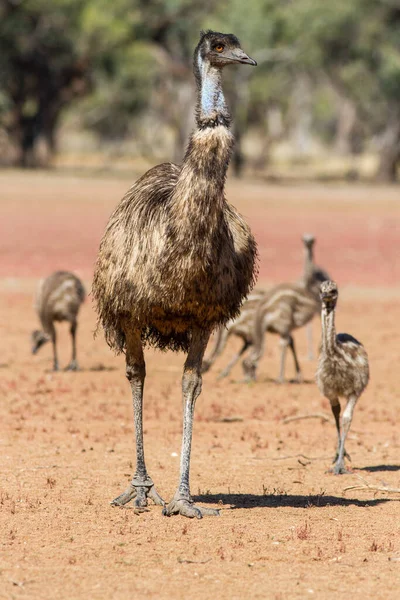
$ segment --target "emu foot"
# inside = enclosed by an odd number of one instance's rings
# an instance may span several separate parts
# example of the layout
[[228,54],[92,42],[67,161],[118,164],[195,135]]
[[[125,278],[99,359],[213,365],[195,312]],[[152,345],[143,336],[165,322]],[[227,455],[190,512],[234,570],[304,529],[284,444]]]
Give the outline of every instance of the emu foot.
[[173,499],[168,505],[164,506],[162,514],[165,516],[171,516],[177,514],[190,518],[196,518],[200,519],[204,516],[219,516],[219,510],[215,509],[196,506],[191,498],[182,496],[178,492]]
[[64,371],[77,371],[79,370],[79,366],[76,360],[72,360],[64,369]]
[[136,479],[132,480],[127,489],[110,503],[113,506],[123,506],[132,500],[134,500],[134,504],[135,508],[144,510],[148,504],[148,498],[150,498],[156,505],[165,506],[165,502],[157,492],[151,479],[148,478],[144,481],[140,481]]
[[246,359],[242,362],[242,367],[244,375],[244,382],[248,383],[257,381],[256,380],[256,375],[257,365],[252,363],[250,360]]
[[335,474],[333,475],[351,474],[353,470],[345,468],[344,462],[338,462],[337,464],[336,462],[332,469],[329,470],[329,472]]

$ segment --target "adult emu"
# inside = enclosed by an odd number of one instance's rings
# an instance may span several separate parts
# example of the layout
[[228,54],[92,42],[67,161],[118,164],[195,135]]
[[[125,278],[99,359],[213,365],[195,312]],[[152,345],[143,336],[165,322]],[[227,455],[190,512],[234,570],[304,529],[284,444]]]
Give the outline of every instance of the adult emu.
[[[193,419],[195,402],[201,391],[201,364],[211,330],[238,315],[241,304],[255,281],[256,244],[248,227],[233,207],[226,202],[224,191],[225,180],[234,140],[229,128],[231,120],[221,86],[222,67],[237,63],[256,65],[243,51],[235,35],[208,31],[202,33],[194,54],[194,70],[198,91],[196,114],[197,127],[190,138],[182,166],[167,163],[155,167],[142,176],[127,193],[111,216],[102,240],[94,274],[93,291],[100,322],[104,329],[107,342],[114,350],[126,352],[126,374],[132,388],[136,442],[136,470],[130,485],[112,504],[123,505],[133,499],[137,508],[146,506],[148,497],[163,507],[164,515],[180,514],[192,518],[218,514],[217,510],[195,506],[190,493],[189,477]],[[166,507],[146,469],[143,445],[142,400],[145,375],[143,348],[146,344],[162,349],[187,351],[182,380],[183,400],[183,433],[179,485],[173,499]]]

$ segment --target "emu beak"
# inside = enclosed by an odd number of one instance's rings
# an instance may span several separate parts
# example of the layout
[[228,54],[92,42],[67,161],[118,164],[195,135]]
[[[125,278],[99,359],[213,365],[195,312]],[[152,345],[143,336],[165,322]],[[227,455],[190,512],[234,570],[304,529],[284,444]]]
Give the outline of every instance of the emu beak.
[[38,347],[34,346],[33,345],[31,350],[33,355],[35,355],[37,353],[38,349]]
[[228,56],[226,57],[233,61],[242,64],[248,64],[253,66],[257,66],[257,62],[253,59],[248,56],[241,48],[236,48],[232,50],[231,50]]

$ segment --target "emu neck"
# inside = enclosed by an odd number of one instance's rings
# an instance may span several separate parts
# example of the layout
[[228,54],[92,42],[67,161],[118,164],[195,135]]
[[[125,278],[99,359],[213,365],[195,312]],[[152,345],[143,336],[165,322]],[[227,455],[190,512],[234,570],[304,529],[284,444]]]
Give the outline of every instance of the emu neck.
[[228,128],[221,126],[196,130],[191,136],[178,180],[173,193],[173,202],[183,239],[184,244],[191,243],[189,232],[202,238],[213,235],[220,225],[222,213],[224,209],[225,201],[224,189],[226,176],[233,145],[233,137]]
[[335,353],[337,348],[336,340],[335,319],[335,309],[333,309],[328,312],[327,308],[323,304],[321,317],[322,327],[322,348],[326,355]]
[[218,125],[222,125],[229,127],[231,119],[222,88],[222,82],[221,80],[222,74],[220,69],[210,65],[209,62],[205,61],[198,55],[195,67],[195,71],[198,87],[198,96],[196,112],[196,119],[198,128],[214,127]]
[[304,276],[303,274],[305,284],[308,285],[312,280],[314,269],[313,248],[307,246],[304,250]]
[[226,107],[221,85],[221,71],[196,57],[194,67],[195,74],[198,85],[198,101],[196,111],[197,128],[191,135],[182,166],[172,197],[175,216],[175,228],[182,252],[193,253],[196,248],[200,264],[206,258],[203,254],[212,249],[212,243],[206,244],[214,239],[221,226],[225,200],[224,189],[227,171],[232,151],[234,140],[228,126],[230,118]]

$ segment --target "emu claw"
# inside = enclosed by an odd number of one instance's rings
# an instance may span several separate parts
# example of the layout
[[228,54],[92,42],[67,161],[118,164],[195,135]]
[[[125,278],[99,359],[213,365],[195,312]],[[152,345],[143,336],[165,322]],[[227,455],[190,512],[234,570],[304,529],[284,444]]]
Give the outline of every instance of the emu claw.
[[210,508],[201,507],[194,505],[193,501],[186,498],[179,497],[174,499],[166,506],[164,506],[162,513],[165,516],[171,516],[177,514],[190,518],[196,518],[200,519],[204,516],[219,516],[219,510]]
[[123,506],[132,500],[134,500],[134,505],[136,509],[145,509],[148,504],[148,497],[157,505],[166,506],[164,501],[155,489],[154,484],[148,485],[134,485],[130,483],[127,489],[110,503],[113,506]]

